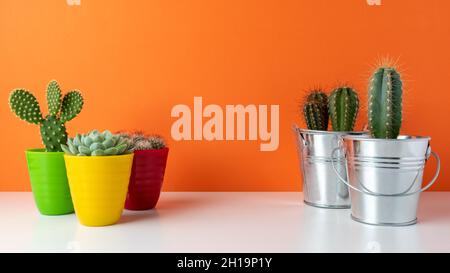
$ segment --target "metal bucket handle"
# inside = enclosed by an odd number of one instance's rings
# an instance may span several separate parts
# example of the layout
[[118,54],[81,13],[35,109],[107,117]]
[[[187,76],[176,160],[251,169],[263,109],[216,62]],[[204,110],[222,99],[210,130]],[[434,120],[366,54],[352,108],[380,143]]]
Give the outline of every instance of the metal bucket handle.
[[410,193],[390,194],[382,194],[365,191],[363,191],[351,185],[341,176],[336,167],[335,162],[337,158],[335,156],[336,152],[342,148],[339,148],[339,147],[334,149],[331,155],[332,159],[331,161],[333,169],[339,180],[341,182],[348,186],[350,188],[361,193],[366,194],[377,197],[396,197],[409,196],[417,194],[425,191],[433,185],[436,181],[439,175],[440,169],[441,168],[440,159],[439,155],[433,151],[430,151],[430,149],[428,149],[427,154],[428,156],[430,154],[434,156],[437,162],[437,167],[435,175],[431,181],[425,187],[418,190]]
[[299,135],[300,135],[300,137],[304,147],[307,147],[308,145],[308,144],[305,138],[303,133],[301,132],[300,128],[295,125],[293,127],[294,132]]

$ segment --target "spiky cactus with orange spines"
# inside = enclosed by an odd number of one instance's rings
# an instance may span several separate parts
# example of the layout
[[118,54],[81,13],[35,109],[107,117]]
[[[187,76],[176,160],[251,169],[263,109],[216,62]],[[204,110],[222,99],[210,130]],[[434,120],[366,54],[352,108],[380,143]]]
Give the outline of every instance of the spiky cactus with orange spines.
[[328,122],[329,118],[328,111],[328,98],[326,94],[322,91],[318,90],[315,90],[310,92],[303,107],[304,116],[308,129],[313,130],[327,131],[328,127]]

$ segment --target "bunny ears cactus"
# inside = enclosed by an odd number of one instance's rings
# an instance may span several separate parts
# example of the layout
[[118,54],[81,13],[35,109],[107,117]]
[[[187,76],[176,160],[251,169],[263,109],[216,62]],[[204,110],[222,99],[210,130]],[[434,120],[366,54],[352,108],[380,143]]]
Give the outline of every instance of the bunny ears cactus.
[[121,155],[129,152],[129,145],[127,139],[118,135],[113,135],[110,131],[106,130],[101,133],[97,130],[95,130],[83,135],[78,134],[73,138],[69,138],[66,145],[61,145],[62,150],[68,155],[87,156],[102,156]]
[[9,104],[12,111],[19,118],[32,124],[39,125],[42,140],[47,152],[62,152],[61,144],[66,143],[67,139],[67,133],[65,123],[76,117],[81,111],[84,103],[83,98],[79,91],[75,90],[68,92],[61,100],[62,94],[60,87],[54,79],[47,85],[47,93],[48,115],[44,118],[37,100],[35,96],[30,92],[24,89],[16,89],[11,92],[9,99]]

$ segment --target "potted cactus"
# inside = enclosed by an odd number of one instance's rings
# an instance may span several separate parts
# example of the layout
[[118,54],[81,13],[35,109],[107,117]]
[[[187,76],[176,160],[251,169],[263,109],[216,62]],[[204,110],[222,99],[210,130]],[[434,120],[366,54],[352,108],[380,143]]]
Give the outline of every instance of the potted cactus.
[[328,129],[329,120],[328,101],[328,97],[326,93],[321,90],[314,90],[309,93],[303,106],[303,113],[306,124],[309,130],[320,131],[327,131]]
[[[344,153],[348,172],[347,176],[337,172],[338,177],[350,188],[352,215],[353,219],[366,224],[400,226],[415,224],[417,220],[417,210],[420,193],[430,187],[437,179],[440,167],[440,161],[438,155],[430,150],[430,137],[406,136],[399,136],[402,120],[402,107],[403,85],[400,74],[393,66],[385,65],[378,68],[370,79],[369,88],[368,115],[368,125],[370,132],[370,136],[355,136],[347,135],[342,137],[342,147],[336,149],[333,154]],[[434,155],[438,162],[437,172],[431,182],[422,188],[422,180],[424,167],[430,155]]]
[[57,82],[53,80],[47,85],[47,93],[48,115],[44,117],[40,109],[39,103],[32,93],[24,89],[16,89],[11,92],[9,99],[9,104],[12,111],[16,116],[25,121],[39,126],[42,141],[46,149],[30,149],[26,150],[26,155],[30,180],[35,202],[41,214],[48,215],[59,215],[73,213],[73,206],[69,189],[61,144],[67,142],[67,134],[65,123],[71,120],[81,112],[83,105],[83,99],[79,91],[74,90],[69,92],[62,97],[62,93],[60,87]]
[[[295,128],[298,142],[298,150],[303,178],[303,182],[304,202],[309,205],[324,208],[350,208],[350,202],[348,188],[339,182],[335,175],[331,165],[332,159],[330,155],[334,148],[338,147],[340,136],[350,134],[360,135],[363,132],[353,132],[353,131],[359,108],[359,101],[358,96],[355,90],[349,87],[344,86],[334,89],[329,97],[322,90],[314,90],[308,94],[305,102],[302,107],[304,118],[308,129],[303,129]],[[346,172],[344,159],[341,155],[337,160],[338,162],[337,167],[342,174]],[[331,121],[333,131],[327,131],[329,120]]]
[[125,208],[129,210],[144,210],[153,209],[156,205],[159,199],[160,194],[164,178],[168,154],[169,151],[163,138],[155,135],[147,135],[141,132],[134,132],[132,133],[122,133],[121,136],[126,137],[129,143],[129,149],[134,152],[134,156],[132,169],[128,191],[125,204]]
[[66,144],[60,145],[65,153],[64,157],[67,170],[67,174],[76,214],[81,224],[88,226],[103,226],[115,224],[120,218],[123,210],[130,177],[133,158],[133,153],[129,152],[127,140],[108,131],[101,132],[94,130],[84,135],[77,134],[74,138],[69,138]]

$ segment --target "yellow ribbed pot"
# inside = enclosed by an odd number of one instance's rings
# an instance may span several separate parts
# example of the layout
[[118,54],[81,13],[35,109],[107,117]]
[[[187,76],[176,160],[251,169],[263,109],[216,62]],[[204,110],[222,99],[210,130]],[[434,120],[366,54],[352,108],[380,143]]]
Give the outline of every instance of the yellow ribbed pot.
[[133,154],[127,154],[115,156],[80,156],[64,155],[69,185],[76,214],[81,224],[88,226],[103,226],[115,224],[120,218],[123,210],[129,182],[133,158]]

